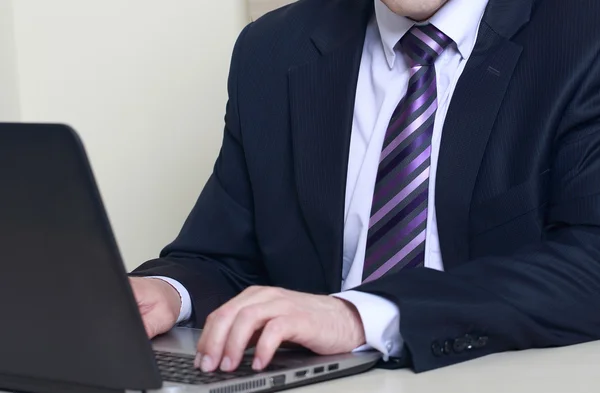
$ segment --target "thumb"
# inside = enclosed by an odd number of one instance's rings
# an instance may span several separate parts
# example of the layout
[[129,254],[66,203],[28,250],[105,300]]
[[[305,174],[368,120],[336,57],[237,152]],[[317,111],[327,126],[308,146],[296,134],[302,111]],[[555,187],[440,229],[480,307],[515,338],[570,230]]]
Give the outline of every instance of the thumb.
[[166,313],[162,313],[159,309],[154,309],[144,315],[142,315],[143,321],[147,336],[151,339],[155,337],[168,331],[171,327],[169,324],[169,318]]

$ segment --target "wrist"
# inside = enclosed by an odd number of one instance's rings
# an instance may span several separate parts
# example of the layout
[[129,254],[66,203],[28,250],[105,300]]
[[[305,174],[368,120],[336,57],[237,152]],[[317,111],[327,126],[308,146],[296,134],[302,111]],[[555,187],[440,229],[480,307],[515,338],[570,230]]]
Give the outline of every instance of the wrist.
[[160,292],[162,293],[167,305],[169,309],[173,314],[176,321],[178,317],[182,306],[182,299],[180,294],[175,287],[168,282],[159,278],[149,278],[155,281],[160,288]]
[[350,321],[350,330],[349,335],[354,348],[362,346],[366,344],[366,338],[364,326],[362,319],[358,310],[354,304],[344,299],[336,298],[340,303],[344,309],[347,314],[345,320]]

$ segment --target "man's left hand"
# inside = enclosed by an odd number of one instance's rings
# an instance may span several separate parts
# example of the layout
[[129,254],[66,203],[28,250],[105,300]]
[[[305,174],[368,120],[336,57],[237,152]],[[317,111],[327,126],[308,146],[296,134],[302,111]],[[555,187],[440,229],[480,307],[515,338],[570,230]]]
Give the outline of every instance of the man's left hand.
[[359,313],[352,304],[334,297],[306,294],[272,287],[251,287],[215,311],[207,318],[201,338],[198,344],[198,355],[196,359],[196,366],[206,372],[212,372],[219,368],[223,371],[233,371],[238,367],[247,348],[256,342],[253,369],[259,371],[265,368],[271,361],[277,349],[284,343],[297,344],[321,355],[348,353],[365,344],[364,328]]

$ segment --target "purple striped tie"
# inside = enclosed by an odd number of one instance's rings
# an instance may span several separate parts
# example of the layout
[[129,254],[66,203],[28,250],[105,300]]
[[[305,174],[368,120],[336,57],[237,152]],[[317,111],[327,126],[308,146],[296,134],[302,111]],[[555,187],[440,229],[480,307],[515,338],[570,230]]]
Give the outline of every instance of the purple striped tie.
[[437,89],[434,63],[452,40],[431,24],[423,26],[415,26],[400,40],[400,46],[411,68],[407,94],[401,101],[394,112],[386,133],[378,170],[371,212],[363,277],[365,282],[376,280],[386,274],[408,268],[421,267],[424,263],[428,199],[428,190],[431,148],[431,140],[437,108]]

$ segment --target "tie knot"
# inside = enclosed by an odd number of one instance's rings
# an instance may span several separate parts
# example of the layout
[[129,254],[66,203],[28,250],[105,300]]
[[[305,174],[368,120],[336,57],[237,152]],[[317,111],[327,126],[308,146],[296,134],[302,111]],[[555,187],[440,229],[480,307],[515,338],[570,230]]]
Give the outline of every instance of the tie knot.
[[413,26],[406,35],[402,38],[400,42],[402,50],[409,60],[412,66],[426,66],[434,64],[435,60],[439,57],[452,41],[448,36],[431,24],[419,26]]

